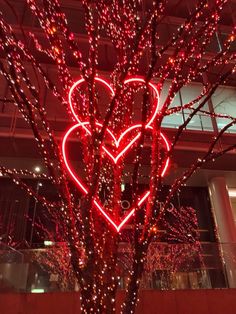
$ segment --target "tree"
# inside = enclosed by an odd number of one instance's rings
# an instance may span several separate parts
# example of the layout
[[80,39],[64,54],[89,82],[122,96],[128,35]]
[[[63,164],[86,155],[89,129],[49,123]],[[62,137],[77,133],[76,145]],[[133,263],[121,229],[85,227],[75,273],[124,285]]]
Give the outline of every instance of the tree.
[[[30,127],[46,169],[45,174],[36,174],[28,170],[0,167],[1,174],[8,176],[41,204],[47,216],[57,227],[57,234],[48,235],[53,240],[68,242],[71,256],[71,264],[79,282],[83,313],[114,313],[118,279],[116,273],[119,243],[122,239],[125,223],[132,223],[132,234],[129,239],[132,250],[132,263],[122,313],[134,313],[138,298],[138,291],[149,247],[174,195],[187,181],[197,169],[234,149],[236,145],[217,146],[223,134],[236,122],[235,118],[227,114],[217,114],[205,106],[220,84],[224,84],[235,75],[235,53],[231,47],[235,39],[234,30],[226,36],[219,52],[208,54],[207,49],[215,35],[228,0],[196,1],[190,7],[188,15],[173,32],[163,38],[163,22],[168,22],[168,14],[180,5],[181,1],[167,5],[166,1],[143,2],[139,1],[80,1],[89,45],[87,53],[81,53],[80,40],[71,30],[61,6],[57,0],[27,1],[26,6],[36,18],[47,42],[41,43],[36,32],[28,31],[21,25],[17,30],[7,22],[2,13],[0,23],[1,52],[5,59],[0,61],[0,71],[9,86],[14,103]],[[225,119],[229,121],[212,139],[202,158],[196,155],[196,160],[177,178],[173,181],[163,201],[164,178],[169,163],[178,143],[193,118],[199,113],[214,118]],[[65,108],[70,129],[58,140],[47,116],[46,105],[41,102],[42,84],[51,96]],[[110,84],[99,72],[99,44],[102,37],[112,44],[116,61],[110,74]],[[172,107],[172,102],[176,94],[184,87],[195,81],[202,82],[202,92],[191,102]],[[172,139],[167,140],[161,129],[163,118],[189,109],[188,118],[176,129]],[[57,193],[57,199],[52,201],[24,181],[24,175],[49,180]],[[121,212],[122,183],[129,183],[129,192],[132,197],[132,211]],[[57,71],[57,79],[52,79],[38,57],[43,56],[55,64]],[[139,189],[144,163],[148,163],[149,188],[144,192]],[[167,80],[169,84],[168,93],[160,109],[159,97]],[[75,148],[74,140],[81,163],[79,167],[70,161]],[[77,74],[74,78],[68,63],[68,57],[75,59]],[[211,81],[206,78],[213,68],[218,70],[217,78]],[[16,18],[17,13],[13,5],[6,1]],[[29,49],[27,45],[28,37],[35,44]],[[155,206],[161,199],[162,205],[157,210]],[[140,110],[133,114],[137,102]]]

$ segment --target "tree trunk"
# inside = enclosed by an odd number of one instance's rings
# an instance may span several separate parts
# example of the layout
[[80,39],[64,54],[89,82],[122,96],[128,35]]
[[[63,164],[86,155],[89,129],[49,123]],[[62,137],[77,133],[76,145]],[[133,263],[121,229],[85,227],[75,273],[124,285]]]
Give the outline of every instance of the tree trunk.
[[138,299],[138,290],[139,292],[140,283],[144,269],[144,265],[145,255],[147,250],[146,246],[144,247],[142,246],[138,248],[134,257],[133,267],[131,276],[130,277],[130,281],[128,285],[127,293],[122,308],[121,314],[134,314],[137,305]]

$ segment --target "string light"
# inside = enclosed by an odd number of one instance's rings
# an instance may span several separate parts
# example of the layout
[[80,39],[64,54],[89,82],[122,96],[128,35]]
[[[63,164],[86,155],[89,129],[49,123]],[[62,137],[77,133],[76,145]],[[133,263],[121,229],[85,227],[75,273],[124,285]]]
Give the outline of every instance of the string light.
[[[19,40],[14,29],[0,15],[0,48],[7,62],[0,62],[0,72],[8,84],[14,104],[32,130],[42,162],[41,172],[0,167],[2,177],[7,176],[43,206],[42,215],[56,225],[56,234],[50,234],[40,219],[35,224],[51,242],[64,241],[70,244],[55,254],[60,273],[65,275],[69,260],[63,258],[63,252],[68,256],[80,286],[82,313],[115,313],[115,296],[119,280],[116,274],[119,245],[126,232],[125,225],[133,220],[128,240],[132,247],[130,269],[126,298],[122,307],[122,314],[134,313],[142,275],[151,258],[149,253],[154,250],[157,258],[159,247],[152,243],[158,237],[161,222],[168,231],[169,241],[199,240],[193,231],[196,221],[190,208],[181,209],[178,216],[175,209],[168,210],[173,197],[199,167],[233,149],[235,145],[223,147],[221,151],[216,151],[215,146],[224,133],[236,123],[235,118],[226,113],[222,115],[207,111],[204,106],[220,84],[225,84],[235,73],[235,53],[231,50],[235,39],[235,29],[222,40],[220,52],[208,54],[208,48],[217,31],[226,0],[217,0],[210,7],[207,0],[196,1],[195,7],[186,19],[165,40],[162,35],[163,23],[170,9],[165,1],[155,1],[143,11],[143,2],[130,0],[108,2],[103,0],[95,2],[81,1],[88,41],[88,51],[82,54],[79,36],[71,31],[64,12],[57,0],[47,0],[43,1],[27,0],[26,4],[38,21],[47,41],[41,41],[36,32],[23,30],[23,39]],[[212,118],[229,119],[229,123],[217,134],[212,134],[212,142],[203,158],[196,157],[196,162],[172,183],[161,207],[156,208],[164,189],[164,176],[176,146],[191,120],[198,112]],[[63,150],[48,119],[46,105],[41,103],[41,86],[42,82],[53,98],[62,105],[72,126],[64,136]],[[187,104],[172,106],[172,101],[180,90],[213,70],[226,68],[214,82],[203,82],[203,90],[196,98]],[[97,71],[101,66],[99,43],[101,38],[108,42],[106,48],[109,53],[111,44],[114,49],[114,67],[110,74],[111,84],[100,78]],[[169,144],[161,130],[162,121],[167,116],[182,112],[185,108],[191,112],[185,122],[178,128]],[[80,177],[70,163],[70,148],[64,149],[71,133],[82,153],[83,173]],[[23,179],[28,176],[50,182],[57,193],[57,201],[52,201],[31,186]],[[139,183],[143,180],[142,169],[144,159],[143,152],[148,147],[152,149],[148,160],[144,160],[151,166],[149,190],[139,192]],[[121,182],[130,187],[132,202],[130,210],[125,214],[120,204],[122,197]],[[55,65],[58,75],[53,81],[37,59],[40,54]],[[110,100],[105,111],[100,106],[104,98],[97,84],[107,87]],[[73,60],[81,80],[75,82],[67,61]],[[163,106],[159,108],[159,95],[163,95],[164,83],[171,81]],[[141,123],[134,113],[137,101],[141,112]],[[72,177],[83,194],[82,200],[77,188],[69,181]],[[172,226],[167,217],[172,214],[177,224]],[[31,65],[37,79],[32,80],[32,74],[26,63]],[[31,37],[30,49],[24,39]],[[52,266],[54,261],[52,255],[47,262]],[[107,221],[114,227],[115,231],[107,226]],[[110,58],[108,52],[106,60],[108,65]],[[140,73],[146,73],[146,77],[139,77]]]

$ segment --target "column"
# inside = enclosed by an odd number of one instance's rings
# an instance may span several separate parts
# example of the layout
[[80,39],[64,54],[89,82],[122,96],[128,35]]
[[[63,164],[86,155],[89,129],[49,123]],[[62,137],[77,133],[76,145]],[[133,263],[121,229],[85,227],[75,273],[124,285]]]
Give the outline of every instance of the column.
[[209,190],[212,207],[216,226],[219,240],[221,244],[221,248],[225,264],[229,287],[232,288],[236,288],[236,265],[234,261],[235,257],[236,257],[234,253],[236,246],[236,228],[232,208],[229,197],[226,181],[224,177],[215,177],[210,180],[209,185]]

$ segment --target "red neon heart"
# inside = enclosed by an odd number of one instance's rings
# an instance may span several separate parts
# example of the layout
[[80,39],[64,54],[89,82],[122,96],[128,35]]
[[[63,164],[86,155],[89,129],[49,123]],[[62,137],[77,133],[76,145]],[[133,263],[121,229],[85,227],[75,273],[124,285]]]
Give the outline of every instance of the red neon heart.
[[[88,127],[90,122],[81,122],[78,118],[74,110],[71,99],[72,94],[75,88],[76,87],[85,81],[82,79],[74,83],[69,93],[69,101],[72,112],[78,123],[70,128],[66,133],[63,139],[62,146],[62,151],[64,159],[65,164],[69,173],[80,189],[84,194],[88,194],[88,189],[83,182],[74,172],[68,160],[66,150],[66,144],[67,140],[70,135],[75,129],[79,127],[83,127],[87,134],[92,135]],[[124,225],[130,218],[135,212],[135,208],[130,209],[130,210],[123,218],[119,224],[115,223],[113,219],[107,214],[103,207],[98,200],[94,197],[93,202],[94,204],[101,213],[110,224],[119,232]],[[102,145],[102,148],[105,153],[115,164],[119,162],[120,158],[130,149],[140,136],[142,132],[138,132],[121,150],[117,152],[116,156],[104,145]],[[122,141],[128,133],[143,126],[141,124],[137,124],[132,126],[127,129],[120,135],[118,139],[115,136],[109,128],[105,129],[112,139],[115,146],[118,150]],[[157,97],[157,104],[153,114],[149,120],[145,127],[146,128],[151,130],[152,128],[150,125],[153,121],[158,111],[159,96],[157,90],[153,84],[149,83],[149,86],[155,90]],[[142,205],[148,197],[151,191],[145,191],[139,198],[136,203],[139,208]],[[114,96],[114,91],[107,82],[97,77],[96,76],[96,80],[102,82],[110,91]],[[145,83],[144,79],[136,78],[126,80],[124,84],[132,82],[138,82]],[[164,143],[167,151],[169,151],[169,146],[168,142],[163,134],[161,132],[161,136]],[[169,162],[169,158],[167,158],[161,175],[163,176],[166,172]],[[102,123],[96,122],[97,127],[102,127]]]
[[[83,126],[80,124],[76,124],[69,129],[63,139],[62,150],[65,164],[69,173],[84,194],[88,194],[88,190],[87,188],[81,179],[76,175],[75,174],[68,160],[66,151],[66,146],[67,140],[71,133],[77,128]],[[129,219],[134,213],[135,209],[133,208],[126,214],[120,224],[116,224],[112,218],[106,213],[99,201],[94,198],[93,202],[98,209],[107,220],[112,224],[115,229],[119,232],[122,227]],[[136,206],[140,207],[144,202],[146,200],[150,193],[150,191],[145,191],[139,199]],[[169,163],[169,158],[168,158],[165,163],[164,169],[162,171],[162,177],[165,174]],[[166,146],[166,149],[169,150],[169,146],[167,141],[163,134],[161,132],[161,136]],[[118,154],[119,158],[124,155],[124,154],[127,150],[127,148],[129,144]],[[117,158],[112,155],[105,147],[106,146],[102,146],[105,152],[109,152],[106,154],[113,159],[113,158]],[[132,144],[138,139],[141,134],[140,132],[131,140]],[[97,123],[99,127],[101,124]],[[149,129],[153,129],[150,126]],[[88,124],[88,122],[85,123]]]
[[[78,117],[74,109],[72,102],[72,95],[75,89],[85,82],[86,81],[82,78],[74,83],[71,88],[69,92],[68,98],[71,111],[74,117],[78,123],[82,125],[88,134],[90,134],[90,132],[84,124]],[[159,105],[159,94],[157,89],[155,85],[150,82],[148,82],[148,86],[152,89],[155,95],[155,99],[156,105],[152,107],[154,107],[154,108],[153,112],[146,124],[146,128],[147,128],[151,125],[155,118],[158,113]],[[108,90],[111,94],[112,98],[115,94],[115,93],[113,89],[108,82],[107,82],[99,77],[95,77],[95,81],[102,83]],[[124,81],[124,85],[126,85],[132,83],[140,83],[144,85],[146,85],[146,83],[144,79],[139,77],[134,77],[136,78],[130,78]]]

